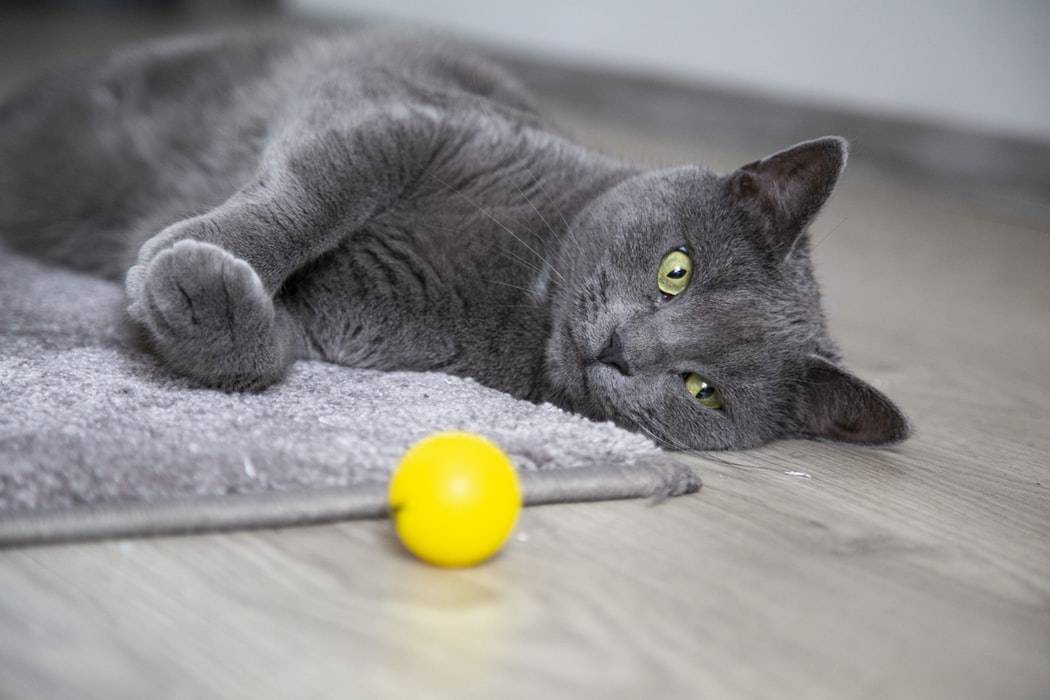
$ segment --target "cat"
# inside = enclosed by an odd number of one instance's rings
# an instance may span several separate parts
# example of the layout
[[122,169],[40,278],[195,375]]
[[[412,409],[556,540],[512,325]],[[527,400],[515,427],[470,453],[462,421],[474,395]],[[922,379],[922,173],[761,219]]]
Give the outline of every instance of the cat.
[[394,31],[276,30],[187,36],[126,48],[34,81],[0,105],[0,232],[13,248],[125,283],[129,314],[164,365],[200,384],[227,390],[260,390],[280,380],[296,358],[311,358],[363,369],[436,371],[465,376],[512,395],[626,426],[674,449],[736,449],[794,436],[881,445],[907,437],[909,422],[887,397],[843,368],[827,329],[810,260],[807,227],[832,191],[847,158],[847,143],[836,136],[807,141],[722,175],[698,166],[648,170],[577,146],[548,123],[523,87],[495,64],[446,39]]

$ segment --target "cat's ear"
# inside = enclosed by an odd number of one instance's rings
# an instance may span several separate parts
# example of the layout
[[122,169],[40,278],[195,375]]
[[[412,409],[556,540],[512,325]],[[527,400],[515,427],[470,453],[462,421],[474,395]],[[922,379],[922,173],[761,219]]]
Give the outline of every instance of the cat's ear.
[[760,160],[745,165],[729,175],[727,185],[734,200],[754,212],[764,224],[764,231],[774,245],[791,245],[816,214],[829,196],[847,160],[848,144],[844,138],[830,136],[801,143]]
[[885,444],[902,440],[910,434],[909,422],[900,410],[883,394],[854,375],[820,357],[810,356],[807,360],[806,371],[797,406],[800,433],[805,436],[862,444]]

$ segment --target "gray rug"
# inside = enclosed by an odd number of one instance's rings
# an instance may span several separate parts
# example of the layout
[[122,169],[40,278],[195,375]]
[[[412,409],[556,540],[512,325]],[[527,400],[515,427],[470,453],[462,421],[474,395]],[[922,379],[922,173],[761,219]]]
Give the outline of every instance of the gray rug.
[[[478,432],[500,443],[523,474],[527,503],[680,493],[696,489],[695,479],[644,438],[607,423],[595,423],[552,407],[519,401],[471,381],[439,374],[389,373],[349,369],[317,362],[298,362],[285,382],[259,394],[230,394],[197,388],[169,373],[140,348],[121,316],[122,292],[118,285],[0,251],[0,530],[19,522],[42,522],[34,512],[62,512],[68,537],[91,529],[85,522],[69,524],[69,512],[125,522],[123,532],[133,533],[174,517],[177,521],[155,527],[156,531],[179,531],[381,514],[382,485],[399,456],[411,443],[433,431],[459,429]],[[235,511],[234,501],[251,512],[227,523],[211,522],[199,507]],[[317,505],[303,489],[322,490],[340,503],[310,517],[302,516]],[[578,470],[564,477],[528,476],[554,470]],[[297,515],[279,514],[291,502]],[[271,492],[290,492],[290,498],[274,497]]]

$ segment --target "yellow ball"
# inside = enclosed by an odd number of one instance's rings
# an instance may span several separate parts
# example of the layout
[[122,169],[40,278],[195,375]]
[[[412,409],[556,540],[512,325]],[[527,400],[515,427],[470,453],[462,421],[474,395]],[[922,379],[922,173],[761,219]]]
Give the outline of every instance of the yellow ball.
[[522,505],[521,489],[517,474],[511,462],[498,446],[481,436],[462,432],[446,432],[431,435],[410,448],[402,458],[389,484],[388,500],[398,536],[408,550],[424,561],[441,567],[458,567],[474,565],[488,559],[502,547],[512,532]]

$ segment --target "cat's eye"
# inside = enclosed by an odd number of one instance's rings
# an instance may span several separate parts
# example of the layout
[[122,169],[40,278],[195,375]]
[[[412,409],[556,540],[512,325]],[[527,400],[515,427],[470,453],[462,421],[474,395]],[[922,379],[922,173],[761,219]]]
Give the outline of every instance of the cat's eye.
[[717,410],[723,407],[722,397],[720,391],[703,376],[696,373],[689,373],[684,376],[686,390],[700,402],[704,406],[708,408]]
[[675,296],[687,289],[692,273],[693,263],[687,252],[683,249],[677,249],[669,252],[663,257],[658,270],[658,288],[664,295]]

